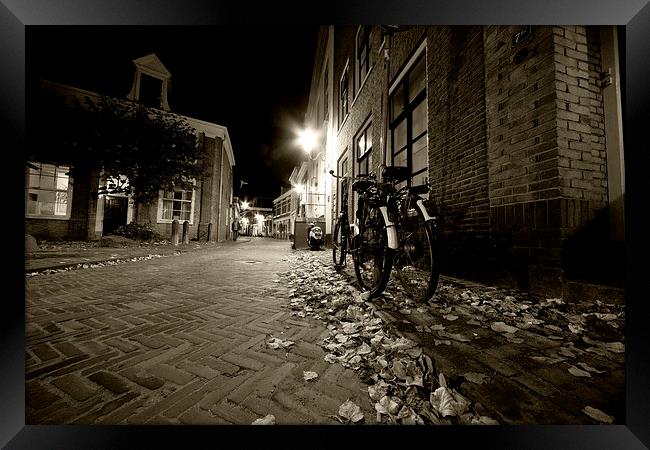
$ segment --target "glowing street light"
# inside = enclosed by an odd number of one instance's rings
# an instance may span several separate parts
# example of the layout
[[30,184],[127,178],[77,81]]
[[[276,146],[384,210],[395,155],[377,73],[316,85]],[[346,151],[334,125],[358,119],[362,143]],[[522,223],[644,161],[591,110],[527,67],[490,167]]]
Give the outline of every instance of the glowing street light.
[[249,202],[245,201],[243,201],[242,204],[242,208],[243,210],[248,209],[249,205]]
[[298,131],[298,145],[303,148],[306,153],[310,153],[312,150],[318,146],[318,136],[316,132],[309,128],[307,128],[302,130]]

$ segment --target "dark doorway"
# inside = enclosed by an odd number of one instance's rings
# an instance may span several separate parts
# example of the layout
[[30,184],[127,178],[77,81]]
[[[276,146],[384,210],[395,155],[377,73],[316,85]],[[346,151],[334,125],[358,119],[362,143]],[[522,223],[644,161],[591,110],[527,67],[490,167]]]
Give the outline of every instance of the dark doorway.
[[109,235],[118,227],[126,224],[128,202],[126,197],[121,197],[107,196],[105,200],[103,227],[103,235]]

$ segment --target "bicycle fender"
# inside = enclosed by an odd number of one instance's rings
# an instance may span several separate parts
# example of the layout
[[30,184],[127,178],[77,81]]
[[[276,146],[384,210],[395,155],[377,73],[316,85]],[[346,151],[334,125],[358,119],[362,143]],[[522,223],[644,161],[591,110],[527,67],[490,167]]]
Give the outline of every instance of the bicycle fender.
[[398,241],[396,229],[394,223],[389,220],[387,206],[380,206],[379,208],[383,216],[386,227],[386,229],[388,240],[388,247],[394,250],[398,248]]
[[430,216],[423,203],[423,201],[422,199],[418,199],[416,203],[418,206],[422,214],[425,221],[429,221],[434,219]]

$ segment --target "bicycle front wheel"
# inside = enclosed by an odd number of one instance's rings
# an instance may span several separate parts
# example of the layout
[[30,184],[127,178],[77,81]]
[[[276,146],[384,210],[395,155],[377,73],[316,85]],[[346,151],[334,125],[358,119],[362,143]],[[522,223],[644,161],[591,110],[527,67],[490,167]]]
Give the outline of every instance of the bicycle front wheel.
[[389,280],[393,258],[393,250],[388,247],[387,233],[385,223],[381,211],[377,208],[368,207],[359,234],[354,239],[353,252],[355,273],[361,289],[369,292],[371,298],[377,296],[383,292]]
[[340,267],[345,265],[347,249],[347,235],[343,231],[344,222],[340,220],[336,222],[332,243],[332,247],[333,261],[335,266]]
[[395,258],[395,273],[407,295],[417,302],[425,303],[434,295],[439,279],[439,266],[438,243],[433,224],[425,221],[420,211],[411,209],[400,225],[398,236],[400,241]]

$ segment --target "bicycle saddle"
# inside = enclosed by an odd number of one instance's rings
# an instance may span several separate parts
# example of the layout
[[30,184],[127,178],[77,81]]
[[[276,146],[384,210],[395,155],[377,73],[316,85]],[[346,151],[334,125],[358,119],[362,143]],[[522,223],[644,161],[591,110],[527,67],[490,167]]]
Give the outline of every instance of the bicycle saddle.
[[403,181],[409,178],[410,174],[408,167],[402,166],[384,166],[382,172],[383,181],[388,182],[393,181],[398,182]]
[[375,184],[374,181],[366,180],[355,180],[352,185],[352,189],[357,192],[361,193],[365,192],[368,188]]

